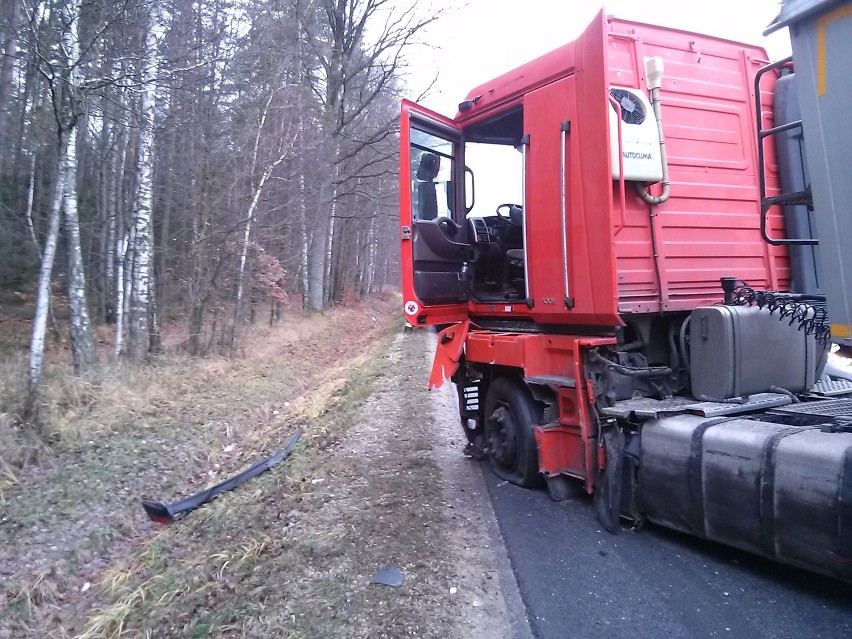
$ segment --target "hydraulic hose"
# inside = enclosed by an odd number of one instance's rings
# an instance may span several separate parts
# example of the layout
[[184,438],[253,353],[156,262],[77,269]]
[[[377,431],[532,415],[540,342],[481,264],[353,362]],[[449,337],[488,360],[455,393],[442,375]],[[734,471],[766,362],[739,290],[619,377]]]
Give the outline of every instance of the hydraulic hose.
[[626,366],[612,362],[593,350],[589,352],[590,360],[601,363],[610,368],[624,375],[641,378],[662,377],[672,374],[672,369],[666,366],[650,367],[634,367]]
[[774,393],[783,394],[789,397],[793,403],[800,403],[801,401],[795,394],[788,390],[784,388],[772,385],[769,390]]
[[679,341],[681,352],[681,357],[688,373],[690,371],[690,363],[688,347],[686,335],[691,318],[691,316],[687,316],[681,325],[679,337]]
[[677,345],[675,340],[676,324],[672,323],[669,327],[667,333],[668,343],[671,362],[671,368],[675,371],[680,370],[680,359]]

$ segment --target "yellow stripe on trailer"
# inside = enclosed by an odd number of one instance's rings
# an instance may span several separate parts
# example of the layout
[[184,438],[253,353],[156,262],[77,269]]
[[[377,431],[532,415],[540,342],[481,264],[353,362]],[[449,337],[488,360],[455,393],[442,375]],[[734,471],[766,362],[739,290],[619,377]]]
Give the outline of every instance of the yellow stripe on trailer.
[[[831,24],[846,17],[852,16],[852,5],[847,4],[832,11],[820,17],[817,24],[817,82],[818,96],[824,96],[827,90],[826,69],[826,29]],[[848,327],[846,327],[847,333],[846,337],[848,337]]]
[[850,325],[846,324],[831,324],[830,328],[832,337],[837,338],[841,338],[848,339],[852,334],[852,330],[850,330]]

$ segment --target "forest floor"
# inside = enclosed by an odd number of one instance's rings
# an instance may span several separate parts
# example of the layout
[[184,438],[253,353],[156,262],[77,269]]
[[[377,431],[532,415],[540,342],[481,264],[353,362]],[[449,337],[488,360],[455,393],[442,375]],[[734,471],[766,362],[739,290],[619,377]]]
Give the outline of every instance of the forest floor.
[[[509,637],[515,635],[505,600],[507,571],[476,464],[464,459],[450,391],[432,395],[425,389],[432,336],[425,331],[403,332],[399,297],[390,295],[318,315],[290,317],[273,328],[256,329],[237,359],[190,359],[179,353],[160,355],[144,367],[113,366],[96,378],[69,380],[66,373],[52,371],[45,396],[48,428],[39,439],[22,432],[13,417],[24,357],[6,352],[0,376],[0,639],[58,637]],[[277,467],[167,526],[146,518],[139,500],[171,501],[195,493],[277,450],[298,427],[306,431],[292,455]],[[382,567],[399,568],[405,579],[400,588],[370,583]],[[3,313],[5,325],[20,320]]]

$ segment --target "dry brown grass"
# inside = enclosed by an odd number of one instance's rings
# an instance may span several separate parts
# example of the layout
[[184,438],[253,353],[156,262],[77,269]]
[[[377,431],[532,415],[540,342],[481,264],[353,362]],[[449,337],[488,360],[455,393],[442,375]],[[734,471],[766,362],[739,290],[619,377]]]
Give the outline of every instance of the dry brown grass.
[[[308,315],[299,313],[275,327],[258,326],[244,337],[239,357],[231,360],[219,357],[191,358],[180,352],[171,352],[157,357],[147,364],[138,366],[123,362],[104,362],[96,372],[80,377],[70,376],[67,362],[59,362],[59,352],[49,352],[41,395],[42,435],[51,443],[65,447],[113,433],[138,419],[186,410],[187,399],[214,388],[227,388],[243,384],[247,376],[261,378],[277,368],[279,360],[300,357],[303,346],[329,332],[329,327],[342,320],[333,313]],[[12,470],[20,465],[22,456],[11,450],[16,447],[10,431],[18,425],[25,394],[26,360],[20,352],[0,360],[0,443],[4,443],[4,463]],[[218,406],[207,408],[201,404],[192,411],[192,420],[204,419],[218,412]],[[377,322],[377,317],[342,308],[336,315],[358,317],[358,321]],[[385,304],[376,309],[379,316],[388,313]],[[307,415],[313,412],[309,407],[303,407]],[[341,383],[339,375],[332,383]]]

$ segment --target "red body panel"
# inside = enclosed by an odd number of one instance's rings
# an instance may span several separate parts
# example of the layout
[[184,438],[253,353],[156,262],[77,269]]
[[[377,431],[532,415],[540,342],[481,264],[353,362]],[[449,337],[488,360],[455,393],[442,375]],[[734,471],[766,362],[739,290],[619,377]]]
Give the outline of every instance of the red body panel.
[[518,369],[528,382],[550,386],[557,392],[558,406],[558,419],[556,423],[539,425],[535,428],[539,452],[539,469],[546,476],[566,474],[584,479],[587,491],[592,492],[597,468],[597,434],[592,428],[595,422],[591,415],[591,404],[595,401],[589,391],[583,372],[584,349],[616,343],[614,338],[590,338],[566,335],[496,333],[489,331],[472,331],[467,334],[465,353],[468,362]]
[[457,370],[463,353],[470,326],[470,320],[457,324],[452,325],[441,331],[438,336],[438,342],[429,381],[429,389],[434,390],[440,387],[446,380],[451,378]]
[[[789,269],[785,250],[763,242],[759,230],[759,203],[753,85],[755,71],[766,63],[764,50],[694,34],[613,20],[609,26],[609,83],[642,90],[645,86],[644,57],[662,56],[665,66],[661,93],[664,130],[671,181],[671,198],[656,208],[653,222],[657,245],[661,293],[656,280],[648,207],[629,191],[624,219],[613,218],[617,259],[619,308],[622,313],[685,310],[719,301],[719,277],[733,275],[761,288],[782,290],[789,286]],[[783,227],[779,214],[769,216],[774,230]],[[777,189],[777,174],[768,174],[769,189]],[[767,111],[771,111],[771,93],[762,97]]]

